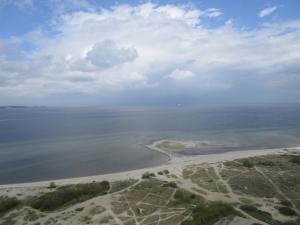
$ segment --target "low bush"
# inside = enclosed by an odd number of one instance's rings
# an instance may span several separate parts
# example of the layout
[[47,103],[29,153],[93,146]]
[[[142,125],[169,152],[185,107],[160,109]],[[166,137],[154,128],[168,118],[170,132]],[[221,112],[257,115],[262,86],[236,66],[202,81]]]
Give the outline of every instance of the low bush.
[[50,182],[49,187],[47,188],[53,189],[51,188],[56,188],[56,186],[55,182]]
[[47,193],[35,198],[29,203],[32,208],[38,209],[42,211],[50,211],[58,209],[62,207],[84,201],[99,195],[105,195],[108,191],[111,185],[106,181],[102,181],[104,182],[84,184],[70,185],[57,188],[55,191]]
[[296,155],[298,156],[294,156],[288,161],[292,163],[299,164],[300,166],[300,155]]
[[169,171],[167,169],[163,171],[165,175],[169,174]]
[[178,189],[175,193],[174,195],[175,203],[176,205],[181,204],[199,204],[203,202],[204,201],[202,197],[188,191],[182,189]]
[[148,179],[156,176],[154,175],[156,174],[147,172],[142,175],[142,179]]
[[255,164],[248,159],[245,159],[242,164],[243,164],[244,167],[252,168],[254,165]]
[[279,202],[281,203],[280,204],[284,206],[288,206],[288,207],[292,206],[291,202],[288,200],[283,200]]
[[260,210],[253,206],[249,205],[244,205],[240,207],[242,210],[251,216],[259,220],[268,224],[275,225],[282,225],[282,223],[273,219],[271,214],[267,212]]
[[20,203],[20,201],[15,198],[4,197],[0,197],[0,214],[3,214],[13,209],[19,205]]
[[213,202],[215,203],[203,204],[199,204],[194,208],[192,212],[192,216],[187,220],[182,223],[182,225],[210,225],[214,224],[222,218],[230,216],[243,216],[238,212],[230,205],[220,202]]
[[294,210],[289,207],[284,206],[282,207],[276,207],[276,208],[282,215],[289,216],[294,216],[298,214],[294,211]]
[[294,221],[287,221],[282,223],[281,225],[299,225],[300,223],[300,219],[298,219]]
[[178,187],[176,183],[174,182],[168,182],[162,185],[165,187],[177,188]]

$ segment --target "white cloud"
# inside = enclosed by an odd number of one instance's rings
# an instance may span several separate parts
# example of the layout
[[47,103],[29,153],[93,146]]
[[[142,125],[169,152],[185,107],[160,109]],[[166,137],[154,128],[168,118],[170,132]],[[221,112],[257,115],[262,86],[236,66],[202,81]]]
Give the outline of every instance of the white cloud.
[[103,69],[111,67],[115,65],[122,64],[126,62],[130,62],[136,59],[137,57],[137,51],[133,48],[118,48],[115,43],[115,42],[110,40],[106,40],[101,42],[95,43],[91,50],[87,52],[86,56],[86,60],[90,61],[92,65],[100,69]]
[[184,70],[176,69],[173,71],[172,72],[169,77],[175,80],[184,80],[189,79],[195,76],[195,75],[192,71]]
[[264,9],[261,10],[258,14],[258,16],[262,18],[263,17],[267,16],[271,14],[277,10],[277,6],[271,6],[273,7],[268,7]]
[[[194,96],[203,91],[215,92],[250,86],[263,89],[278,88],[280,83],[284,83],[281,88],[287,88],[300,80],[295,78],[295,74],[300,74],[298,63],[300,59],[300,20],[277,23],[270,23],[252,30],[241,30],[237,28],[230,22],[218,27],[208,29],[202,21],[203,17],[213,17],[218,14],[208,16],[207,12],[216,13],[216,9],[203,10],[182,6],[158,6],[148,3],[136,6],[119,5],[111,9],[106,9],[90,11],[78,11],[64,14],[53,23],[53,33],[37,30],[17,39],[19,41],[5,40],[0,40],[0,95],[21,96],[34,96],[38,95],[47,96],[59,93],[79,93],[100,94],[110,92],[126,92],[136,88],[142,93],[154,93],[158,95],[168,90],[168,94],[173,95],[192,92]],[[23,52],[19,46],[24,43],[34,46],[31,52]]]
[[223,14],[220,9],[214,8],[210,8],[206,10],[205,9],[204,13],[206,16],[212,18],[221,16]]

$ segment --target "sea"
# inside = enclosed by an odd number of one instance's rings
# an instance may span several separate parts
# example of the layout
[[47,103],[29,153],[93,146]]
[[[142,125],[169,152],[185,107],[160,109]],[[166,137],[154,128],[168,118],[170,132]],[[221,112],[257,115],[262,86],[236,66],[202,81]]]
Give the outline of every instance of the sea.
[[161,153],[150,150],[144,146],[156,140],[164,139],[208,141],[223,147],[194,149],[196,150],[181,153],[198,155],[240,150],[272,148],[283,148],[300,146],[300,105],[287,104],[283,105],[222,106],[172,107],[0,107],[0,184],[9,184],[69,178],[104,174],[156,166],[167,162],[168,157]]

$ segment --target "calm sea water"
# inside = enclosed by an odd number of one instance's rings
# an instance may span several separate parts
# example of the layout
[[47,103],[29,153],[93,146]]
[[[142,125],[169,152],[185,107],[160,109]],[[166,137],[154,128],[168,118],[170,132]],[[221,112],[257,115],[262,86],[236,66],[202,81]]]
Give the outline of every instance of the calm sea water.
[[107,109],[97,108],[0,108],[0,184],[27,182],[103,174],[158,165],[166,161],[167,157],[160,153],[151,151],[143,146],[154,140],[164,138],[172,138],[182,140],[204,140],[226,145],[222,148],[196,150],[189,154],[202,154],[241,149],[285,147],[294,146],[300,146],[300,105],[290,105],[288,106],[218,107],[209,107],[187,108],[180,107],[168,108],[113,108]]

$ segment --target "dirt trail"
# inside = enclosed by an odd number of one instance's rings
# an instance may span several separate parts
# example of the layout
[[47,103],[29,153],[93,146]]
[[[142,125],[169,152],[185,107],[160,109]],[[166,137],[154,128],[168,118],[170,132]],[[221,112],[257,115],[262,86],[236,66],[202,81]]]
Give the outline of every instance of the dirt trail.
[[265,178],[273,187],[277,192],[278,193],[284,198],[282,199],[287,199],[292,205],[294,210],[299,214],[300,213],[293,201],[293,199],[291,199],[283,193],[279,187],[278,186],[278,185],[273,182],[272,179],[267,176],[262,170],[255,166],[254,165],[255,170]]

